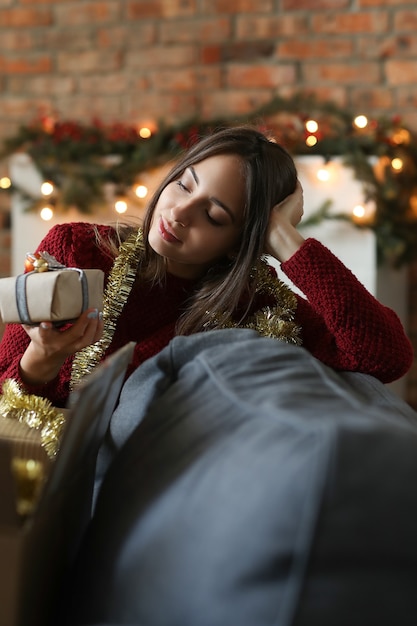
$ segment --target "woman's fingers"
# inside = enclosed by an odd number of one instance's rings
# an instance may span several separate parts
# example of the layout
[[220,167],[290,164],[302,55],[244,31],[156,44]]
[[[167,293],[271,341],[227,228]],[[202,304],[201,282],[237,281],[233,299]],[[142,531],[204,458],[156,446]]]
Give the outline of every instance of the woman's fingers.
[[33,343],[38,345],[47,355],[60,354],[68,356],[97,341],[101,338],[103,329],[102,313],[95,309],[88,309],[72,324],[62,329],[56,327],[49,321],[41,322],[39,326],[24,326],[25,329]]

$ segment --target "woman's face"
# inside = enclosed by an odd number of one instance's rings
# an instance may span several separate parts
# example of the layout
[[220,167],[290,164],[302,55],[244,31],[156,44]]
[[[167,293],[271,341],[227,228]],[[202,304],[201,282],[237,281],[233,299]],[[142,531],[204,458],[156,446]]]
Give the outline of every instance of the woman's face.
[[161,194],[155,207],[148,239],[153,251],[166,258],[168,271],[176,276],[192,279],[201,276],[215,261],[236,250],[242,230],[243,222],[243,209],[245,201],[245,186],[242,162],[239,157],[232,155],[217,155],[206,159],[186,169],[180,179],[167,185]]

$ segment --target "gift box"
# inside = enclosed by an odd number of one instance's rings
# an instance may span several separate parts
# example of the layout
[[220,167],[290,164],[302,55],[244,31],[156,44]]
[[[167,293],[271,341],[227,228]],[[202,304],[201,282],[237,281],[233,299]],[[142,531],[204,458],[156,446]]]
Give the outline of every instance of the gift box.
[[103,271],[95,269],[82,270],[75,268],[67,268],[50,271],[38,272],[34,271],[14,277],[0,279],[0,318],[5,323],[16,323],[35,324],[45,321],[60,323],[72,321],[78,318],[82,312],[88,308],[96,308],[101,311],[103,307],[103,295],[104,275]]
[[[70,397],[65,414],[65,423],[56,457],[52,459],[46,457],[41,447],[39,431],[30,431],[22,424],[0,417],[0,459],[0,626],[56,626],[58,606],[65,596],[67,578],[71,570],[81,541],[90,519],[93,503],[93,490],[97,453],[120,393],[127,367],[132,357],[135,343],[129,343],[104,361],[75,388]],[[28,475],[29,489],[22,480],[22,467],[16,468],[16,462],[29,464],[26,470],[41,469],[40,474]]]

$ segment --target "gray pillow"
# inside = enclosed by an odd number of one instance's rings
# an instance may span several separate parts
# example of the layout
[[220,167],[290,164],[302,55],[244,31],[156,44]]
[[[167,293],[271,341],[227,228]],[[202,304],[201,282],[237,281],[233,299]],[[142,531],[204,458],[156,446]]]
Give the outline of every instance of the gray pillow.
[[174,339],[162,353],[144,364],[126,382],[102,456],[108,462],[110,449],[115,454],[102,484],[91,526],[81,549],[65,614],[71,605],[71,624],[173,626],[409,626],[417,624],[417,413],[377,381],[366,375],[336,372],[323,365],[302,348],[257,336],[253,331],[227,330]]

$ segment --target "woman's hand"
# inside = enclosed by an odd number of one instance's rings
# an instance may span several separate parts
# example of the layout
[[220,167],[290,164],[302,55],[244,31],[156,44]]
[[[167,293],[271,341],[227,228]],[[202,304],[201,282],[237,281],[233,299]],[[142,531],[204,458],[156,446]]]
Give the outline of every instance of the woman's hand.
[[301,220],[304,210],[303,191],[300,182],[297,181],[296,190],[281,202],[272,208],[267,233],[265,249],[265,253],[274,257],[281,262],[288,260],[301,246],[304,240],[301,234],[297,231],[296,227]]
[[43,322],[38,326],[23,326],[31,341],[20,362],[20,371],[22,379],[25,383],[35,385],[48,382],[56,377],[62,365],[67,357],[77,352],[83,348],[96,342],[101,338],[103,330],[102,316],[97,309],[88,309],[70,326],[62,330],[55,328],[51,322]]

